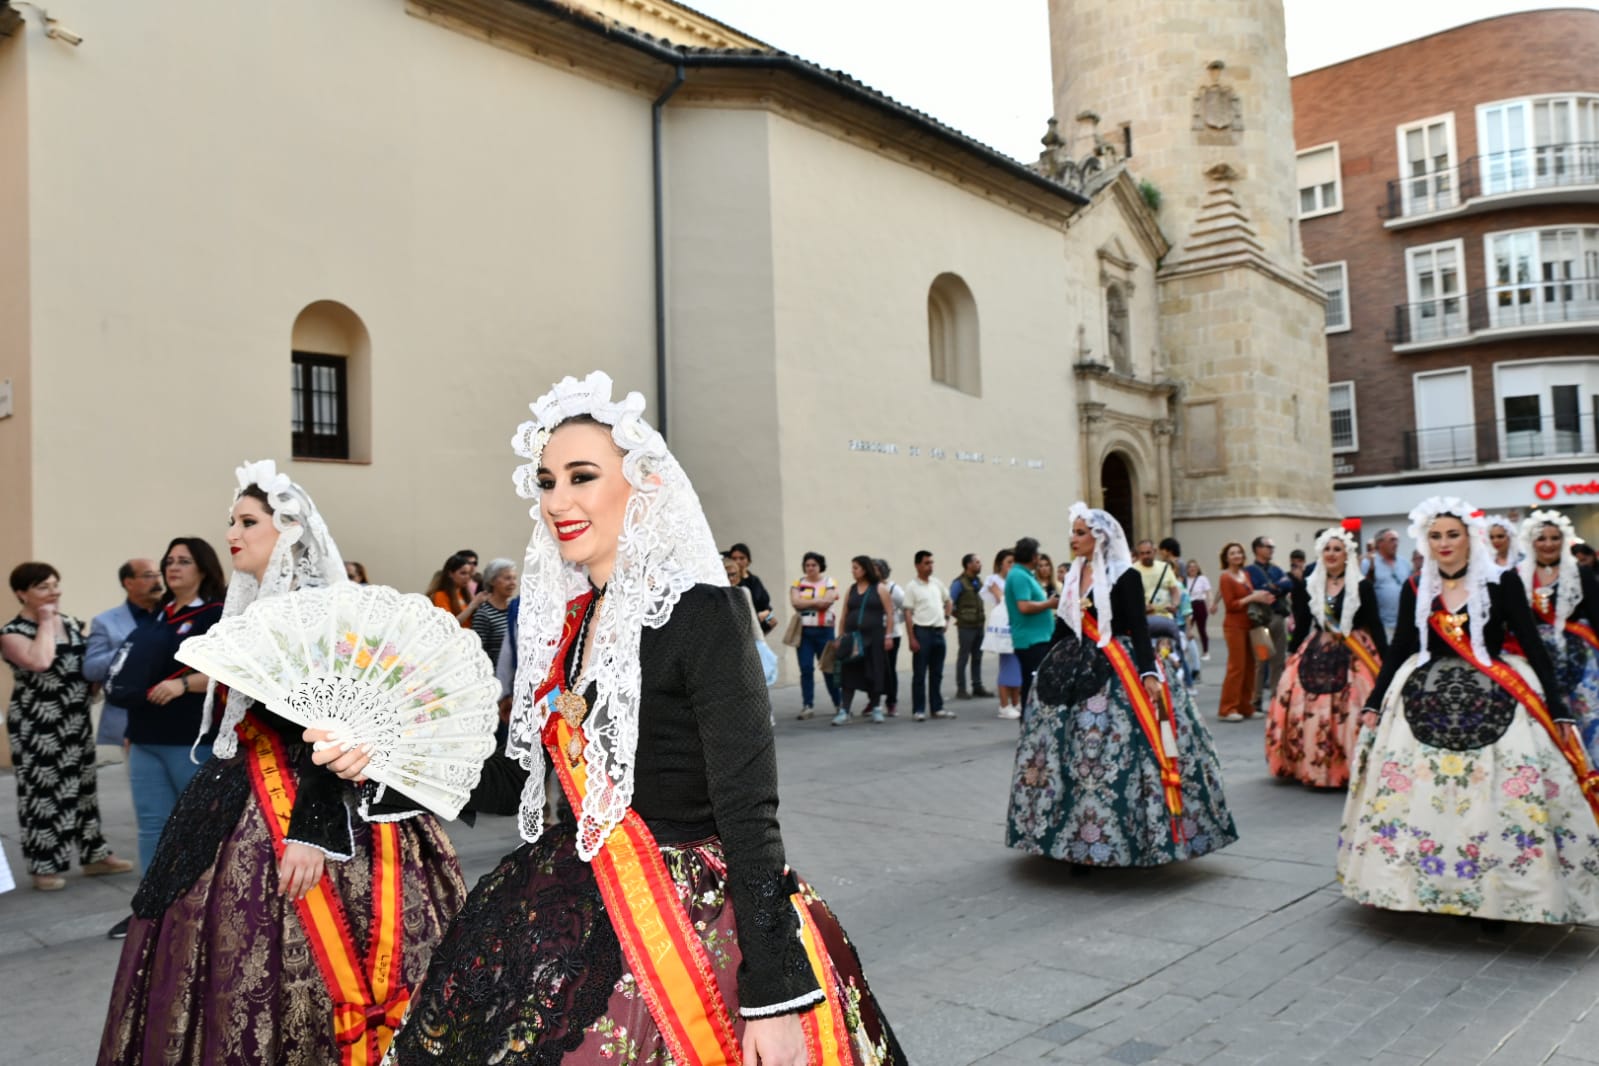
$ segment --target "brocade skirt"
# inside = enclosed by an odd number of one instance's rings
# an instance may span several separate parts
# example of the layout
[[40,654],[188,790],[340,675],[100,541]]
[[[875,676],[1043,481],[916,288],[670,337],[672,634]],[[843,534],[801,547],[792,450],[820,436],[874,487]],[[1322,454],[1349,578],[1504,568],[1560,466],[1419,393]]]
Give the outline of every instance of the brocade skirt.
[[[589,864],[577,855],[572,827],[565,823],[549,828],[537,843],[521,845],[480,881],[437,950],[384,1065],[517,1066],[563,1063],[669,1063],[667,1046],[622,953]],[[668,871],[709,956],[724,1003],[737,1004],[737,972],[741,958],[720,841],[714,839],[661,848]],[[801,880],[800,897],[811,911],[838,981],[828,994],[842,1005],[852,1057],[857,1066],[903,1066],[905,1059],[868,986],[855,951],[828,906]],[[733,1025],[741,1041],[745,1022],[735,1015]]]
[[[1445,656],[1418,668],[1414,656],[1399,669],[1385,698],[1379,725],[1360,732],[1338,844],[1337,870],[1345,897],[1385,909],[1469,915],[1490,919],[1551,923],[1599,922],[1599,827],[1570,767],[1549,736],[1508,693],[1463,660]],[[1522,658],[1506,655],[1501,658],[1541,693],[1540,683]]]
[[[134,917],[122,947],[98,1059],[100,1066],[327,1066],[340,1061],[333,1028],[333,1005],[293,902],[278,894],[278,869],[266,814],[249,789],[243,761],[212,760],[197,774],[179,801],[161,839],[152,871],[182,869],[185,859],[175,850],[208,847],[218,836],[207,823],[229,811],[234,816],[207,864],[202,853],[180,877],[187,885],[156,917]],[[467,895],[454,850],[434,816],[424,814],[398,822],[402,864],[403,979],[412,989],[423,978],[432,950]],[[372,850],[370,829],[356,823],[354,857],[344,861],[327,860],[326,870],[350,920],[355,946],[365,954],[372,911]]]
[[1176,721],[1177,760],[1182,779],[1181,841],[1175,840],[1155,755],[1136,718],[1129,697],[1102,650],[1074,635],[1057,642],[1038,670],[1034,703],[1019,740],[1007,820],[1006,845],[1031,853],[1078,864],[1117,867],[1151,866],[1198,857],[1235,842],[1238,833],[1224,796],[1219,758],[1184,685],[1171,685]]
[[[1360,715],[1375,686],[1376,676],[1340,642],[1329,647],[1319,647],[1320,633],[1312,633],[1286,665],[1270,709],[1265,736],[1267,766],[1275,776],[1293,779],[1312,787],[1339,788],[1347,786],[1351,759],[1360,726]],[[1354,635],[1376,658],[1375,645],[1363,631]]]

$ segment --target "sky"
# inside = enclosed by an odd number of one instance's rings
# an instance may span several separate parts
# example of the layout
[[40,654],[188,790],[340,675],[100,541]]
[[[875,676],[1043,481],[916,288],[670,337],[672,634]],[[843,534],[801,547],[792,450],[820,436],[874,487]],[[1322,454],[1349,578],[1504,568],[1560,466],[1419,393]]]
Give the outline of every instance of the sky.
[[[777,48],[846,73],[1020,160],[1034,160],[1053,105],[1046,0],[685,0],[691,6]],[[1571,0],[1567,3],[1515,0],[1285,0],[1289,73],[1300,73],[1478,19],[1536,8],[1577,7],[1599,10],[1599,0]]]

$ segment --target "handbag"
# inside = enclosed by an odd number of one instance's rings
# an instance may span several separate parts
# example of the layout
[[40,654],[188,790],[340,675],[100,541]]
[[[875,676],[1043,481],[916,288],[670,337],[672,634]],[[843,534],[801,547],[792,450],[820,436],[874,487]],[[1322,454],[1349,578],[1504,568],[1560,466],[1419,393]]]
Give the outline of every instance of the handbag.
[[1249,632],[1249,637],[1251,648],[1256,659],[1260,662],[1265,662],[1271,659],[1275,651],[1275,644],[1269,629],[1263,625],[1259,625],[1252,628]]
[[775,685],[778,679],[779,666],[777,655],[767,644],[763,639],[757,638],[754,643],[763,668],[763,672],[766,684],[769,688]]
[[802,619],[799,613],[795,613],[791,617],[781,642],[786,646],[795,648],[799,647],[803,637],[803,626]]
[[861,594],[856,629],[845,633],[839,638],[836,659],[837,665],[847,665],[864,659],[866,652],[865,638],[861,628],[864,623],[864,608],[867,595]]
[[838,641],[834,640],[827,642],[818,658],[818,667],[823,674],[829,674],[834,672],[836,665]]
[[1008,611],[1004,603],[1000,602],[989,612],[981,647],[982,651],[1000,654],[1014,654]]

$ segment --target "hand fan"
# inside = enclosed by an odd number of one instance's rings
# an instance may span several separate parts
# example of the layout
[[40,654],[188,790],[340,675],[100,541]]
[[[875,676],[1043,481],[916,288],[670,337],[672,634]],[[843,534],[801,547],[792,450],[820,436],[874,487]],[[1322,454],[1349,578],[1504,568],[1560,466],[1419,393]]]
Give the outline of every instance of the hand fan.
[[371,761],[363,772],[368,778],[391,787],[445,818],[455,818],[480,778],[482,763],[494,751],[500,685],[476,634],[423,597],[383,586],[344,583],[265,598],[180,645],[177,659],[300,725],[333,730],[339,744],[367,746]]

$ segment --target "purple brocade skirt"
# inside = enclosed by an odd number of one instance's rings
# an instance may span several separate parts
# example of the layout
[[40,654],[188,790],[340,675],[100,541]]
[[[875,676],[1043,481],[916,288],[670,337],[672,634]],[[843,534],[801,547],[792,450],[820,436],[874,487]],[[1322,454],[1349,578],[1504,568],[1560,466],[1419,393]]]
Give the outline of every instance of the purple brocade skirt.
[[[517,848],[480,881],[438,948],[424,984],[413,993],[408,1016],[391,1048],[384,1066],[551,1066],[555,1064],[661,1064],[669,1061],[666,1044],[623,957],[589,865],[577,856],[570,824],[551,827],[538,842]],[[725,1003],[736,1005],[740,952],[720,842],[712,840],[661,848],[665,863],[704,945]],[[902,1066],[907,1061],[865,981],[857,955],[828,906],[801,880],[799,896],[811,913],[836,974],[836,986],[828,991],[842,1006],[850,1061],[859,1066]],[[742,1040],[744,1021],[735,1014],[733,1026]]]
[[[215,857],[156,917],[134,917],[123,946],[97,1062],[105,1066],[331,1066],[340,1060],[333,1029],[332,1003],[293,903],[277,893],[278,871],[265,812],[251,794],[214,851]],[[454,850],[437,819],[425,814],[401,821],[404,981],[414,989],[426,972],[429,957],[467,895]],[[371,831],[357,821],[354,858],[325,864],[350,920],[356,948],[365,953],[372,909]],[[157,850],[183,847],[187,839],[208,836],[203,827],[204,805],[180,802]],[[214,759],[190,787],[243,770],[242,764],[218,770]],[[192,835],[179,819],[189,819]]]

